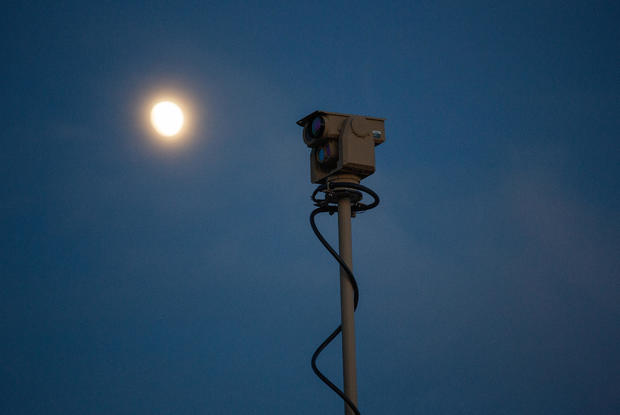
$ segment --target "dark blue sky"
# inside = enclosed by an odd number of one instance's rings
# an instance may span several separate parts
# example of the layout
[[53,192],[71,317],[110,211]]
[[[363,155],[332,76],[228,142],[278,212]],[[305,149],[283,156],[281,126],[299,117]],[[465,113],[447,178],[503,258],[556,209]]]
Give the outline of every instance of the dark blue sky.
[[[353,220],[354,264],[362,294],[357,319],[360,410],[367,414],[620,414],[620,136],[620,8],[617,2],[171,2],[11,2],[0,15],[2,109],[0,215],[0,413],[5,414],[342,414],[342,402],[313,375],[308,362],[314,349],[339,321],[338,267],[313,236],[306,218],[311,209],[308,154],[295,121],[315,109],[386,117],[387,141],[377,149],[377,172],[363,182],[382,195],[381,206]],[[139,116],[150,96],[165,88],[193,103],[195,128],[185,146],[172,149],[157,146]],[[323,354],[319,364],[328,375],[340,382],[339,342]],[[335,241],[335,217],[318,220],[328,237]]]

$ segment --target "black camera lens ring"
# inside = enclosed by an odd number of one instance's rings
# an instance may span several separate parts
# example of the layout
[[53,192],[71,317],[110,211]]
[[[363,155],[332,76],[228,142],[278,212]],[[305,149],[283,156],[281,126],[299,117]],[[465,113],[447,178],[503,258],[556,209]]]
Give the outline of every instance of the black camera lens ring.
[[[307,125],[307,130],[308,134],[311,139],[315,139],[322,138],[325,132],[325,120],[323,116],[317,115],[310,120]],[[315,125],[314,125],[317,120],[319,124],[315,132]]]

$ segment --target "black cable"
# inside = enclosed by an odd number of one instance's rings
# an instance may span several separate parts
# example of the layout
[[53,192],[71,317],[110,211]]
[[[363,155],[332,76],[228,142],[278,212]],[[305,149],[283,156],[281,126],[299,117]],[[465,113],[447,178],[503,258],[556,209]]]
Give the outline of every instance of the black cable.
[[[354,291],[354,312],[357,308],[359,300],[359,291],[358,286],[352,271],[342,258],[325,239],[318,229],[315,222],[315,215],[326,212],[332,215],[338,211],[338,207],[337,203],[339,196],[351,198],[351,212],[362,212],[376,207],[379,203],[379,197],[374,191],[362,185],[356,183],[340,182],[334,182],[318,186],[313,193],[311,197],[317,208],[312,211],[310,215],[310,223],[313,231],[319,240],[323,245],[338,262],[345,271]],[[311,365],[314,372],[324,383],[340,396],[353,411],[357,415],[361,415],[355,404],[333,383],[317,368],[316,361],[319,355],[342,331],[342,325],[339,325],[314,352],[311,361]],[[371,204],[366,204],[360,203],[362,196],[360,192],[348,190],[355,189],[370,195],[374,199]],[[320,191],[325,193],[325,199],[315,198]],[[341,195],[344,191],[347,195]]]

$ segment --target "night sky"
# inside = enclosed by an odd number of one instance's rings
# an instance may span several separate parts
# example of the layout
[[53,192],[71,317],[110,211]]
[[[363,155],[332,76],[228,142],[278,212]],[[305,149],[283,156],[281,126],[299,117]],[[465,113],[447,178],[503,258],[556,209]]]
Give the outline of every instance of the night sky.
[[[377,172],[362,182],[379,193],[382,205],[353,219],[353,261],[360,288],[360,305],[356,317],[360,413],[366,414],[620,414],[620,3],[611,1],[375,2],[182,2],[18,2],[6,3],[0,16],[2,119],[0,162],[0,414],[59,414],[342,414],[343,402],[314,376],[309,365],[312,352],[340,321],[338,266],[312,234],[307,218],[312,208],[308,153],[296,121],[316,109],[385,117],[387,142],[376,148]],[[152,99],[163,94],[179,100],[191,114],[191,126],[176,145],[163,145],[144,119]],[[323,372],[341,384],[339,340],[318,360]],[[337,217],[326,215],[317,222],[330,241],[336,242]]]

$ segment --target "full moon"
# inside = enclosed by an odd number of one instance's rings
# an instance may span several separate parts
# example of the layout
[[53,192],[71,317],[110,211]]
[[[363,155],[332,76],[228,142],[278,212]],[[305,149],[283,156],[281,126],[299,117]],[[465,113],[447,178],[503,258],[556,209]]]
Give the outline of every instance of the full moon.
[[151,122],[155,130],[160,134],[167,137],[172,137],[179,133],[183,126],[184,118],[182,110],[176,103],[169,101],[162,101],[153,106],[151,113]]

